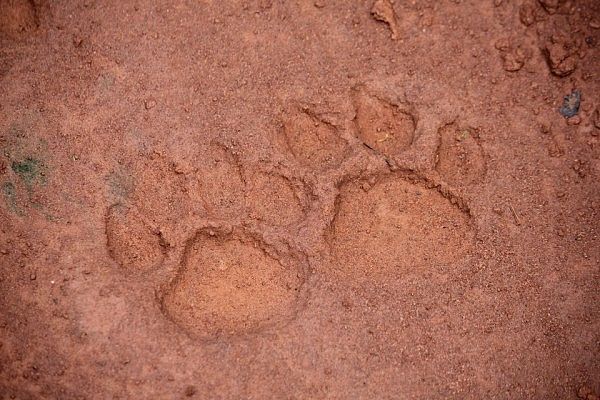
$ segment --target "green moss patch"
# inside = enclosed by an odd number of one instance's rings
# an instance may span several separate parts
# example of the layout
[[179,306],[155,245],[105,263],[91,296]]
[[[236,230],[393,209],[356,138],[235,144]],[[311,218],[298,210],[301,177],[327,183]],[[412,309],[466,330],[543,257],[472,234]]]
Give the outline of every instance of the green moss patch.
[[27,158],[21,161],[13,161],[11,165],[12,169],[26,185],[31,187],[36,183],[45,183],[44,168],[43,163],[36,159],[32,158]]

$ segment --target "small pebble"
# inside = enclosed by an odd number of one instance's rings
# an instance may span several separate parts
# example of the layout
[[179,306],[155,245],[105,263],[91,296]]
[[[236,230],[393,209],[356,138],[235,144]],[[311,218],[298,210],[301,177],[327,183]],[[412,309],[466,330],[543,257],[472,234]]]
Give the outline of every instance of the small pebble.
[[540,131],[544,134],[549,134],[551,131],[551,127],[549,123],[545,122],[540,124]]
[[195,394],[197,390],[195,386],[189,385],[185,390],[185,394],[187,397],[191,397]]
[[568,95],[564,96],[563,100],[563,104],[559,111],[564,117],[569,118],[574,117],[579,111],[580,104],[581,98],[581,94],[579,90],[575,89]]
[[575,116],[567,119],[567,123],[570,125],[579,125],[581,122],[581,117],[578,115]]
[[592,118],[594,126],[598,129],[600,129],[600,108],[596,108],[596,109],[593,114]]
[[147,109],[148,110],[154,108],[156,106],[156,102],[153,100],[148,100],[144,102],[145,109]]

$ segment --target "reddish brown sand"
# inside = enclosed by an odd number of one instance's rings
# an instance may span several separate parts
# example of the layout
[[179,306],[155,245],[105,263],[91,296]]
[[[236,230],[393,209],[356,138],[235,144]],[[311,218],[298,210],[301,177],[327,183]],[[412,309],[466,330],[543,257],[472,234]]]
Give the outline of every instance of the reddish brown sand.
[[[596,0],[277,0],[209,1],[0,0],[0,399],[598,399],[600,389],[600,2]],[[575,88],[582,93],[579,113],[567,120],[559,112],[564,97]]]

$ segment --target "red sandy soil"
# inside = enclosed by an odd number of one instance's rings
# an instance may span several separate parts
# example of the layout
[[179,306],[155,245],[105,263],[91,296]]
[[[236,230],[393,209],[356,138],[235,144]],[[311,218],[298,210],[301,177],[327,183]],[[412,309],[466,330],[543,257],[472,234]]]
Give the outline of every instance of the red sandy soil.
[[[598,399],[600,389],[600,2],[596,0],[256,0],[232,1],[0,0],[0,399]],[[559,113],[565,95],[576,89],[582,94],[579,112],[568,120]]]

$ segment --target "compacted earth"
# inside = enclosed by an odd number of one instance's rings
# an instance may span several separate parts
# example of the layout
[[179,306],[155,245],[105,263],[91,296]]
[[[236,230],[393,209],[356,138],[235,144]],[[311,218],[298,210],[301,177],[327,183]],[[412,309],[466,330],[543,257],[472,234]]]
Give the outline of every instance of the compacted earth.
[[596,0],[107,0],[0,0],[0,399],[599,399],[600,381],[600,2]]

